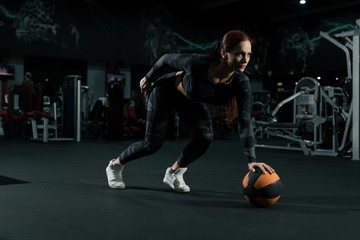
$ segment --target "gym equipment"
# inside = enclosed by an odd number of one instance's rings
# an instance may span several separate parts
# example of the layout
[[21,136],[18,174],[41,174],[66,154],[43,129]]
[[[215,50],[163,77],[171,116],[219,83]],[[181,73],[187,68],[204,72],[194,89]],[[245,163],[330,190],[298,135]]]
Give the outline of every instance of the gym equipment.
[[[330,86],[322,86],[314,79],[310,77],[305,77],[299,80],[292,95],[279,103],[271,114],[271,117],[265,121],[254,121],[255,127],[255,133],[260,140],[267,136],[274,136],[288,140],[285,144],[256,144],[257,147],[262,147],[293,150],[301,150],[307,155],[317,155],[344,156],[348,152],[352,151],[352,160],[359,160],[359,109],[359,96],[360,92],[359,83],[359,53],[360,19],[356,21],[356,26],[355,30],[331,35],[320,31],[320,35],[342,49],[345,53],[347,66],[347,76],[346,81],[352,83],[352,93],[349,97],[349,85],[343,88]],[[281,111],[282,107],[290,102],[293,102],[293,121],[289,123],[283,123],[277,122],[276,114]],[[338,39],[347,42],[342,44]],[[351,62],[351,50],[353,57]]]
[[121,79],[121,81],[115,81],[111,82],[108,86],[108,101],[109,107],[107,119],[107,134],[110,139],[116,139],[120,140],[123,139],[123,132],[124,110],[123,112],[124,106],[124,89],[123,87],[124,83]]
[[[342,88],[329,86],[322,87],[316,79],[309,77],[303,77],[296,84],[293,95],[285,99],[279,103],[271,114],[271,118],[267,121],[255,121],[255,133],[261,138],[273,136],[288,140],[288,141],[277,144],[255,144],[258,147],[293,150],[302,150],[305,155],[322,155],[337,156],[339,153],[339,137],[344,141],[347,137],[343,138],[343,133],[338,132],[340,123],[344,123],[349,121],[349,115],[345,107],[338,105],[338,103],[346,102],[346,97]],[[278,122],[276,118],[277,113],[291,101],[293,105],[293,122]],[[331,132],[330,136],[327,135],[330,130]]]
[[5,97],[5,101],[7,104],[6,108],[2,109],[0,116],[3,118],[3,126],[4,132],[7,137],[12,137],[18,135],[22,133],[23,137],[25,137],[25,133],[28,117],[27,118],[28,113],[32,110],[32,90],[30,87],[23,85],[14,85],[9,87],[7,93]]
[[[32,130],[33,136],[32,140],[40,140],[38,130],[41,129],[43,138],[42,139],[43,142],[54,141],[66,141],[68,140],[77,142],[81,142],[81,76],[77,75],[67,75],[64,79],[59,95],[54,101],[50,110],[44,111],[38,111],[32,115],[31,119]],[[50,137],[50,131],[54,132],[52,137]],[[51,104],[48,103],[43,106],[48,106]]]
[[[360,58],[359,54],[360,50],[360,19],[357,19],[356,22],[355,29],[350,31],[340,32],[332,34],[324,32],[320,32],[320,35],[341,49],[345,52],[347,68],[347,72],[348,78],[352,83],[352,92],[350,108],[348,113],[349,121],[346,125],[345,132],[347,138],[349,138],[348,142],[342,146],[341,152],[347,151],[348,146],[351,146],[352,156],[352,160],[360,160],[359,146],[360,144],[360,120],[359,122],[360,115],[359,110],[360,112],[360,87],[359,83],[360,77],[360,73],[359,69],[360,65]],[[351,57],[351,51],[352,53],[352,60]]]

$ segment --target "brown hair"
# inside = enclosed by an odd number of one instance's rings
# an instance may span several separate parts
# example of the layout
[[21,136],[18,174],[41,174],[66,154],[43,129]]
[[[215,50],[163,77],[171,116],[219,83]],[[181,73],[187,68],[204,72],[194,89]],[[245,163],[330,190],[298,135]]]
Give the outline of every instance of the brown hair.
[[[230,52],[234,47],[238,45],[238,43],[244,41],[249,41],[253,45],[253,41],[250,36],[245,33],[245,32],[238,30],[231,30],[226,33],[225,34],[215,46],[213,50],[212,51],[208,53],[208,56],[215,59],[220,59],[221,55],[220,53],[221,49],[225,50],[226,52]],[[237,105],[236,98],[234,97],[228,101],[224,106],[226,110],[227,118],[227,123],[230,124],[234,121],[238,114],[237,109]]]
[[234,47],[238,45],[239,42],[246,41],[250,41],[251,44],[253,44],[253,41],[250,36],[245,33],[245,32],[238,30],[230,30],[219,40],[215,46],[207,55],[215,59],[220,59],[221,57],[221,49],[225,50],[226,52],[230,52]]
[[227,110],[227,118],[228,124],[230,124],[235,120],[238,115],[237,104],[236,97],[232,97],[226,104],[225,102],[225,107]]

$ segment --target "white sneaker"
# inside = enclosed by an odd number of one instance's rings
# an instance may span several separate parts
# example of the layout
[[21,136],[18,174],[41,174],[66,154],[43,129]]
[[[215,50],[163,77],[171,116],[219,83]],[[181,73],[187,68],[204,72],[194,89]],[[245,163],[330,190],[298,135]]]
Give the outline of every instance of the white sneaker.
[[109,187],[111,188],[118,189],[123,189],[125,188],[125,184],[122,177],[122,172],[124,168],[124,166],[122,165],[118,165],[114,166],[113,161],[115,160],[111,160],[106,168],[106,173]]
[[183,174],[187,171],[187,168],[180,168],[173,173],[171,169],[171,167],[170,167],[166,169],[165,175],[163,181],[163,182],[169,186],[177,192],[190,192],[190,187],[187,185],[186,184],[183,178]]

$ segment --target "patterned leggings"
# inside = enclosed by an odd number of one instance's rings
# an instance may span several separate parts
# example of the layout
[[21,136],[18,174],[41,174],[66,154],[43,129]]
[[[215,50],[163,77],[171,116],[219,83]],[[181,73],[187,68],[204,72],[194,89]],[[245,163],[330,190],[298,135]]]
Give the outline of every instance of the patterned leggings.
[[212,119],[210,113],[206,104],[192,101],[179,92],[175,87],[174,78],[165,80],[161,85],[155,87],[149,96],[148,101],[146,127],[144,140],[132,144],[121,153],[119,157],[122,165],[131,161],[151,154],[159,150],[162,146],[166,137],[167,127],[169,116],[170,113],[176,110],[180,118],[191,127],[192,133],[192,138],[182,151],[177,161],[180,167],[185,167],[203,155],[207,150],[213,139]]

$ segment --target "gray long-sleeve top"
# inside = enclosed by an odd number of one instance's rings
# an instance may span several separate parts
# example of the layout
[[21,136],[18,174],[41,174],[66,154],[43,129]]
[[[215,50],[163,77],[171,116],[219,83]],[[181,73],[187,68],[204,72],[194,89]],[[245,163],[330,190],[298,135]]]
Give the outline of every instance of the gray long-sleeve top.
[[183,71],[181,80],[187,97],[192,100],[215,105],[222,105],[232,98],[236,96],[238,111],[238,120],[239,126],[238,130],[243,149],[248,162],[252,162],[256,161],[254,142],[254,138],[253,127],[251,121],[251,87],[249,79],[244,73],[236,70],[231,78],[226,82],[229,84],[214,84],[209,81],[208,76],[208,69],[212,59],[203,54],[179,54],[165,54],[158,60],[146,75],[145,78],[151,82],[156,82],[156,84],[161,84],[161,77],[166,74],[179,71]]

